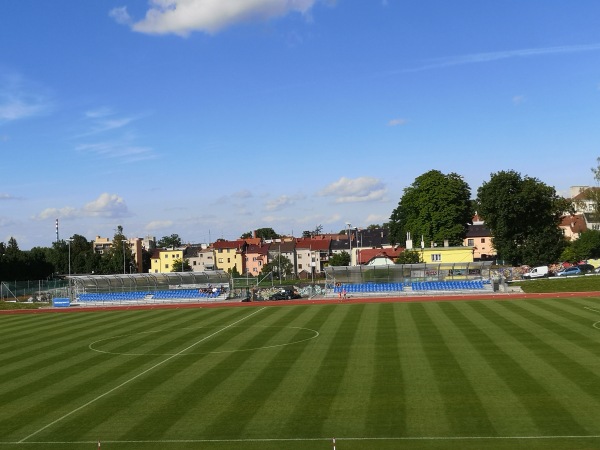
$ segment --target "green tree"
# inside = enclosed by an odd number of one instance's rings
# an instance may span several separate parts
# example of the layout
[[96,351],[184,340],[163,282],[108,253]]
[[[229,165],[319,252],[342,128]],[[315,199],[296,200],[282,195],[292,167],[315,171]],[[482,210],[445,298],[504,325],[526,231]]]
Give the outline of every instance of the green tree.
[[585,199],[591,202],[593,208],[592,213],[592,221],[596,223],[600,222],[600,157],[596,159],[597,165],[596,167],[591,169],[596,186],[592,188],[587,189],[583,192]]
[[421,235],[426,243],[431,242],[442,244],[447,239],[451,245],[461,245],[473,216],[470,186],[456,173],[445,174],[436,170],[431,170],[415,179],[411,185],[404,189],[404,193],[397,206],[391,214],[389,225],[389,237],[392,244],[405,245],[407,232],[420,239]]
[[269,252],[269,261],[262,267],[261,274],[265,275],[272,271],[273,277],[279,279],[283,278],[287,278],[294,274],[294,266],[290,259],[278,252]]
[[192,271],[192,269],[189,263],[189,259],[175,259],[172,264],[172,268],[171,272],[181,272]]
[[423,262],[422,260],[421,253],[417,250],[404,250],[395,261],[396,264],[415,264]]
[[581,261],[600,257],[600,231],[596,230],[588,230],[583,232],[582,232],[577,240],[573,241],[569,244],[570,252],[568,254],[566,248],[562,255],[569,255],[563,260],[575,263]]
[[157,247],[160,248],[176,248],[182,246],[182,241],[178,234],[172,234],[169,236],[163,236],[157,243]]
[[349,266],[351,261],[351,257],[349,253],[345,251],[341,251],[343,252],[333,254],[329,259],[329,265],[332,266]]
[[260,228],[255,231],[257,239],[258,238],[260,238],[264,240],[269,240],[276,239],[280,237],[273,229],[274,228]]
[[527,264],[533,266],[556,262],[565,246],[565,240],[558,226],[566,204],[565,200],[558,196],[554,188],[546,185],[539,180],[528,176],[523,177],[515,171],[502,171],[491,175],[490,181],[484,183],[478,190],[477,202],[478,212],[492,233],[494,246],[498,253],[499,258],[515,265]]
[[248,231],[250,232],[247,232],[243,233],[240,237],[240,239],[247,239],[252,238],[252,232]]
[[102,256],[101,265],[101,272],[105,274],[113,274],[126,273],[131,270],[135,265],[131,250],[123,231],[123,227],[119,225],[112,240],[112,244],[108,251]]

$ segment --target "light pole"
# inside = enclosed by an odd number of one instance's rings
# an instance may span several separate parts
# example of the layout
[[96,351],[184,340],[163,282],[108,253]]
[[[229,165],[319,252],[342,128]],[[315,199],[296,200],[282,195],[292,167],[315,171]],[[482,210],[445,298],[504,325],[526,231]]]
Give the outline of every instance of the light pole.
[[71,290],[71,242],[74,240],[71,238],[66,240],[68,244],[68,295],[70,301],[72,299]]
[[352,251],[351,232],[351,223],[347,222],[346,224],[348,228],[349,249],[350,257],[350,262],[349,264],[351,267],[352,263]]

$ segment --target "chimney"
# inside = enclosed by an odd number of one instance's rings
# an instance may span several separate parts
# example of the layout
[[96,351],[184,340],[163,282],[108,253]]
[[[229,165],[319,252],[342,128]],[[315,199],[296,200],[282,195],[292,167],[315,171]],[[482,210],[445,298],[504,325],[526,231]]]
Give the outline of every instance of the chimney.
[[444,247],[449,247],[449,241],[450,240],[446,239],[444,241]]

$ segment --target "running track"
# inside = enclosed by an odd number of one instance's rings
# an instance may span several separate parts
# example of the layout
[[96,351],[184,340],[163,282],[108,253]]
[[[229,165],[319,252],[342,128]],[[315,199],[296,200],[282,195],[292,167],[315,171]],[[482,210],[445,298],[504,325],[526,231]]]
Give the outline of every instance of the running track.
[[530,294],[522,293],[465,294],[461,295],[429,295],[386,297],[354,297],[342,300],[336,298],[318,299],[308,299],[273,301],[238,302],[224,301],[216,301],[212,303],[188,303],[166,304],[138,305],[101,306],[64,307],[33,309],[0,310],[0,315],[19,314],[64,313],[127,310],[158,309],[214,308],[231,307],[253,307],[320,304],[342,304],[405,302],[428,302],[451,301],[486,300],[510,300],[556,298],[581,297],[600,297],[600,291],[585,292],[535,293]]

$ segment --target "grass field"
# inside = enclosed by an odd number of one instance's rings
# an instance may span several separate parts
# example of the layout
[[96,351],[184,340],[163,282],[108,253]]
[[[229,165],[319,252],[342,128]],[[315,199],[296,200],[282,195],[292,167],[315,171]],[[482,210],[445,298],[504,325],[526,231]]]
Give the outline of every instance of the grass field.
[[105,449],[332,449],[332,438],[336,437],[336,449],[600,449],[600,298],[570,298],[565,299],[458,301],[351,304],[186,309],[7,315],[0,317],[0,449],[95,449],[99,439]]

